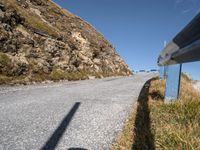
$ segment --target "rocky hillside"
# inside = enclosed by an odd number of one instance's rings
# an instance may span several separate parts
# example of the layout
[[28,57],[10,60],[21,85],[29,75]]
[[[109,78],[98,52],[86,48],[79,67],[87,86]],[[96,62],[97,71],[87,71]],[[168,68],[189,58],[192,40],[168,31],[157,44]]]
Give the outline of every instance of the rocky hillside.
[[0,84],[7,83],[24,83],[36,81],[51,80],[60,80],[65,79],[72,80],[87,79],[97,77],[104,77],[116,75],[130,75],[132,74],[128,67],[118,54],[110,43],[89,24],[78,17],[63,9],[50,0],[1,0],[0,3]]

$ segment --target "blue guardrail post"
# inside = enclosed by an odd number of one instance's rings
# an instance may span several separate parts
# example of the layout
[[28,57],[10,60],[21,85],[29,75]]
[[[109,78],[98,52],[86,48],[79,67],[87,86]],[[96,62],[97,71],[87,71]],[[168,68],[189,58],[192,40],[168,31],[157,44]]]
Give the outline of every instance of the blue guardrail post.
[[177,64],[179,65],[172,65],[168,66],[167,71],[167,79],[166,83],[165,100],[167,102],[172,102],[176,100],[179,96],[180,90],[181,72],[182,72],[182,64]]
[[159,70],[160,79],[163,79],[164,77],[164,67],[160,67]]
[[166,79],[168,70],[168,66],[164,66],[159,68],[160,79]]

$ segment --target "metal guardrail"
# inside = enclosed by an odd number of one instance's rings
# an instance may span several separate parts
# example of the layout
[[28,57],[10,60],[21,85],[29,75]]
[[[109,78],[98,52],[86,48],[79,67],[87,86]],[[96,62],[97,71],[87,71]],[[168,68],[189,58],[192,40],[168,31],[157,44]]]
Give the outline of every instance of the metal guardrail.
[[181,32],[177,34],[173,40],[167,45],[161,53],[158,58],[158,62],[157,62],[159,66],[162,66],[161,71],[161,78],[164,78],[163,77],[167,79],[166,86],[165,99],[168,101],[172,101],[178,98],[179,96],[180,87],[181,73],[182,63],[198,61],[200,61],[200,12]]
[[158,65],[161,66],[176,64],[184,63],[189,62],[200,61],[200,13],[180,32],[169,44],[168,44],[161,53],[158,59]]

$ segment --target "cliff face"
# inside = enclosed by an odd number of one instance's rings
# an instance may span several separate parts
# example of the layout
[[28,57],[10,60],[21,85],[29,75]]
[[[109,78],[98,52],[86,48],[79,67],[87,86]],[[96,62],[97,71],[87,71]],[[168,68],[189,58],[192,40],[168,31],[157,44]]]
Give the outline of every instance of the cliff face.
[[1,0],[0,3],[0,83],[11,82],[27,82],[31,81],[54,80],[66,79],[70,80],[87,79],[91,76],[96,77],[103,77],[115,75],[130,75],[132,74],[128,67],[108,41],[89,24],[78,17],[63,9],[50,0]]

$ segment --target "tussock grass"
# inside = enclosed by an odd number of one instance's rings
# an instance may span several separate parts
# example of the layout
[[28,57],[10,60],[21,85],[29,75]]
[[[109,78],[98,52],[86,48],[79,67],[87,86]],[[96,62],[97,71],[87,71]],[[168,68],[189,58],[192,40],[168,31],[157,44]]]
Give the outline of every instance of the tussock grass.
[[[101,78],[113,76],[126,76],[122,73],[118,72],[114,73],[116,72],[108,73],[110,72],[93,72],[88,70],[84,70],[68,72],[61,70],[56,70],[56,69],[49,73],[40,72],[34,73],[30,73],[29,75],[13,76],[8,76],[3,74],[5,73],[0,72],[0,85],[3,84],[29,84],[37,82],[39,83],[45,81],[53,81],[55,82],[63,80],[73,81],[80,80],[86,80],[91,78],[89,77],[96,78]],[[1,65],[1,61],[0,59],[0,63]],[[1,67],[0,70],[1,72]]]
[[[157,149],[180,149],[187,150],[200,149],[200,93],[194,89],[190,80],[184,76],[183,76],[181,84],[181,95],[179,99],[174,103],[166,104],[162,103],[158,105],[155,105],[155,101],[152,103],[150,103],[151,113],[152,130],[153,130],[155,137],[155,144]],[[152,82],[153,87],[149,90],[152,90],[160,84],[156,85],[156,83]],[[164,87],[165,86],[159,86],[162,92],[160,93],[164,95],[163,91]]]
[[7,54],[0,52],[0,67],[4,67],[8,65],[10,62],[11,61]]
[[2,81],[0,83],[4,81],[4,80],[7,81],[8,77],[5,76],[8,75],[8,70],[12,69],[11,68],[11,60],[7,54],[0,52],[0,75],[2,75],[0,80]]
[[88,76],[86,76],[90,74],[87,72],[82,71],[70,72],[66,72],[59,70],[61,71],[56,70],[58,71],[54,71],[50,74],[49,78],[50,76],[50,80],[56,81],[63,80],[67,80],[71,81],[78,80],[83,80],[88,79]]
[[[121,150],[142,149],[140,150],[147,149],[170,150],[178,149],[176,150],[195,150],[200,149],[200,93],[193,88],[192,81],[182,75],[181,88],[181,94],[179,99],[174,103],[164,103],[165,80],[151,80],[149,88],[148,86],[146,92],[148,98],[143,97],[143,103],[141,103],[141,100],[138,100],[138,106],[137,111],[131,113],[128,120],[125,125],[124,129],[117,139],[112,149]],[[146,117],[143,116],[146,115]]]
[[0,84],[5,84],[9,82],[11,82],[12,78],[4,75],[0,75]]

